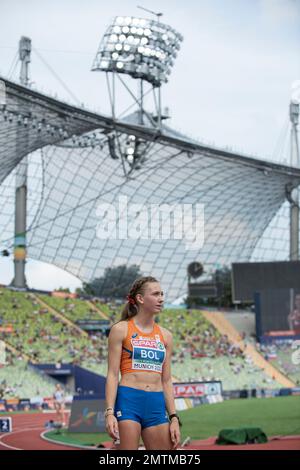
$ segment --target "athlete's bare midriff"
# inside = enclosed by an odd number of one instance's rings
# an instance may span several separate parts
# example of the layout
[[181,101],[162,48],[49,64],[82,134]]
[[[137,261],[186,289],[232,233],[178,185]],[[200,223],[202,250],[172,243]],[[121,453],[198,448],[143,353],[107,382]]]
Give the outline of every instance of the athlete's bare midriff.
[[147,391],[161,391],[163,390],[161,378],[161,374],[149,372],[133,372],[131,373],[127,373],[122,376],[120,383],[120,385],[126,386]]

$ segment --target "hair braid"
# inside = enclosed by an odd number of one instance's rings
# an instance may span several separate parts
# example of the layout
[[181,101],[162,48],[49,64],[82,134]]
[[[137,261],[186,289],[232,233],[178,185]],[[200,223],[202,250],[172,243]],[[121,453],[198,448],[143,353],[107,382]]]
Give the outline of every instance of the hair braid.
[[134,316],[138,313],[138,308],[136,300],[136,294],[143,294],[145,290],[146,283],[151,282],[158,282],[157,279],[151,276],[145,276],[135,280],[131,287],[127,296],[127,302],[125,306],[122,311],[121,320],[126,320]]

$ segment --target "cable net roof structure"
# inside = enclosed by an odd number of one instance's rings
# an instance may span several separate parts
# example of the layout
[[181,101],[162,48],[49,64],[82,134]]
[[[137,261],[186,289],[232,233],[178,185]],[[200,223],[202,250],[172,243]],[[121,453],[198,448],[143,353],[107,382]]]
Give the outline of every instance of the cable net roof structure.
[[[66,104],[5,80],[7,104],[0,106],[0,216],[1,225],[0,247],[9,249],[13,247],[15,177],[24,156],[28,155],[27,251],[30,258],[54,264],[87,282],[103,275],[106,267],[137,264],[143,274],[157,276],[166,294],[166,301],[173,301],[187,290],[187,265],[196,260],[202,262],[208,274],[212,266],[229,265],[234,262],[287,259],[289,232],[288,209],[286,201],[286,186],[291,184],[295,187],[300,184],[300,170],[202,145],[164,127],[161,132],[149,127],[136,124],[133,116],[126,121],[118,121]],[[152,206],[154,219],[163,204],[182,209],[184,204],[204,206],[204,244],[196,245],[176,236],[175,226],[171,227],[170,236],[164,240],[160,233],[150,232],[149,210]],[[125,146],[129,135],[135,135],[144,146],[145,152],[141,165],[124,174],[124,163],[121,158],[112,158],[110,145],[112,136],[116,138],[120,149]],[[125,214],[128,228],[134,227],[135,236],[120,237],[113,226],[107,225],[107,239],[99,237],[99,231],[103,218],[105,204],[113,206],[118,228],[124,223]],[[170,222],[169,215],[164,213],[160,217],[162,228]],[[127,197],[127,210],[120,206],[120,197]],[[263,241],[272,238],[272,229],[280,244]],[[128,211],[128,207],[140,203],[143,207],[134,206]]]

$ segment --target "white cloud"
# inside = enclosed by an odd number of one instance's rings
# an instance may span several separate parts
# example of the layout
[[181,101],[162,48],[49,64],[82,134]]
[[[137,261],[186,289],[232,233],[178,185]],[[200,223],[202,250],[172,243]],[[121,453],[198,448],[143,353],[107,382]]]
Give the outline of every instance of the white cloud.
[[[69,287],[71,291],[75,291],[76,287],[81,287],[81,281],[74,276],[59,268],[53,265],[29,259],[28,258],[26,265],[26,278],[28,286],[32,288],[50,291],[62,287]],[[0,264],[1,268],[0,273],[0,283],[7,285],[11,284],[14,274],[13,270],[14,268],[13,262],[11,258],[0,258]]]

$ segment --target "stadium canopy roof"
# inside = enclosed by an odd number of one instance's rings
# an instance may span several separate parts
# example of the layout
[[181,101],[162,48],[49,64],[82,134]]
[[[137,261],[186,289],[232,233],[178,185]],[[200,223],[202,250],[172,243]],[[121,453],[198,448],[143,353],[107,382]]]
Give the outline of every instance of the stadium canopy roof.
[[[298,186],[300,182],[300,169],[294,168],[207,146],[181,135],[164,125],[160,132],[155,127],[138,125],[134,114],[125,120],[114,121],[110,118],[73,106],[0,77],[6,88],[6,104],[0,106],[0,193],[1,247],[10,248],[13,244],[14,198],[14,176],[23,157],[29,154],[28,187],[28,223],[27,244],[29,257],[54,264],[86,281],[102,275],[106,267],[137,264],[143,273],[153,275],[160,279],[168,301],[174,300],[186,290],[186,267],[191,261],[200,260],[205,266],[228,265],[232,262],[250,260],[263,234],[285,202],[287,185]],[[119,207],[119,196],[126,196],[129,204],[141,204],[158,208],[163,204],[178,205],[183,209],[183,204],[204,204],[204,243],[202,247],[176,237],[164,239],[159,235],[151,238],[146,232],[139,238],[115,239],[113,230],[105,241],[97,236],[100,219],[97,210],[100,204],[111,204],[116,208],[118,221],[123,220]],[[133,169],[126,178],[121,159],[111,158],[110,143],[111,136],[117,137],[119,146],[125,146],[129,135],[134,135],[144,147],[146,156],[139,169]],[[148,221],[146,212],[142,209],[133,223]],[[161,221],[168,223],[168,216]],[[277,254],[274,246],[274,260]]]

